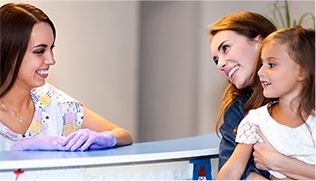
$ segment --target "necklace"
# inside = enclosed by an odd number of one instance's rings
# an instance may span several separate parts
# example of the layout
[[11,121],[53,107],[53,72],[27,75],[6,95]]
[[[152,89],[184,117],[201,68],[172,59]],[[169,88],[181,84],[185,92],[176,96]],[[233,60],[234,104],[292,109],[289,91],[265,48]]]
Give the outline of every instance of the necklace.
[[9,110],[11,113],[13,115],[19,119],[19,121],[20,125],[23,121],[23,116],[28,108],[29,107],[29,103],[26,108],[22,114],[21,116],[17,116],[12,110],[8,108],[0,101],[0,105],[4,108]]

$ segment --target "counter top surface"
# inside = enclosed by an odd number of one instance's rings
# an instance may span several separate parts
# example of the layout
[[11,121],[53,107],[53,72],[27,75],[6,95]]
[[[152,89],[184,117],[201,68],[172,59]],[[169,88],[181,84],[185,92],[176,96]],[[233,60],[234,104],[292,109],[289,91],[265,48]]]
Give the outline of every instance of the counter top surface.
[[141,162],[160,161],[174,159],[190,158],[214,155],[214,156],[218,155],[219,139],[215,133],[203,135],[169,140],[135,143],[131,145],[102,150],[87,151],[83,152],[78,151],[74,152],[54,151],[0,151],[0,170],[14,169],[21,168],[25,169],[30,168],[43,168],[58,167],[81,166],[85,166],[103,164],[125,164]]

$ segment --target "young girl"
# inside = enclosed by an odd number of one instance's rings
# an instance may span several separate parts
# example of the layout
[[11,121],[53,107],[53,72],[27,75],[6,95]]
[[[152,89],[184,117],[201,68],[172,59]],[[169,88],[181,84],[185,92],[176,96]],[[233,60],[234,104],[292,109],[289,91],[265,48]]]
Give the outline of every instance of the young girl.
[[[271,102],[259,108],[249,111],[248,115],[244,118],[238,127],[236,141],[238,144],[232,155],[224,165],[217,175],[217,179],[240,179],[242,174],[251,155],[253,144],[263,141],[256,132],[258,126],[263,134],[275,149],[279,152],[285,155],[290,156],[315,167],[315,153],[316,149],[315,144],[316,135],[315,128],[315,31],[305,29],[301,27],[292,28],[279,30],[271,34],[262,42],[259,55],[261,61],[261,67],[258,72],[260,83],[262,87],[255,86],[253,94],[249,101],[257,101],[259,106],[264,99],[260,98],[261,92],[267,98],[271,99]],[[277,178],[282,179],[286,178],[283,174],[271,170],[272,178]],[[312,177],[315,179],[315,173]]]

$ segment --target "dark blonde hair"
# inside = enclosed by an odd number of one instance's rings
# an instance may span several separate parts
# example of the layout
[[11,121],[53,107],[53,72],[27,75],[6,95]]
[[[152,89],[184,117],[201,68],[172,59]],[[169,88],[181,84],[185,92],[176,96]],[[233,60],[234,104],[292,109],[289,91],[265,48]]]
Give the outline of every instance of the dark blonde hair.
[[53,30],[54,38],[56,37],[56,31],[53,23],[45,13],[39,9],[29,4],[19,3],[9,3],[4,5],[0,9],[0,25],[1,29],[0,34],[0,54],[1,58],[0,73],[1,74],[0,81],[0,98],[4,96],[13,86],[16,80],[19,70],[21,64],[29,43],[29,42],[33,27],[36,23],[45,22],[49,24]]
[[[210,41],[217,32],[225,30],[231,30],[235,32],[240,35],[245,36],[248,40],[253,41],[259,35],[264,38],[277,29],[267,18],[262,15],[254,12],[243,11],[241,12],[236,12],[228,15],[224,17],[216,22],[210,27],[209,33]],[[235,85],[228,81],[228,85],[223,95],[222,102],[217,118],[216,125],[216,131],[218,132],[219,128],[222,123],[223,118],[224,114],[229,107],[233,102],[237,100],[243,95],[249,93],[249,89],[252,87],[248,87],[243,89],[237,89]],[[251,110],[251,105],[245,104],[245,111]],[[255,58],[254,61],[258,61]]]
[[[300,26],[295,26],[297,27],[281,29],[271,34],[267,37],[263,41],[259,49],[257,69],[256,73],[260,69],[261,65],[261,51],[264,46],[272,42],[276,43],[280,45],[286,45],[287,49],[287,53],[292,60],[300,67],[300,72],[304,77],[304,79],[300,81],[303,87],[296,99],[300,101],[297,112],[303,120],[303,113],[315,115],[315,30],[309,29],[305,29]],[[259,102],[258,107],[259,104],[265,102],[261,95],[263,94],[261,84],[256,77],[255,84],[253,89],[253,93],[249,100],[252,104],[255,102]]]

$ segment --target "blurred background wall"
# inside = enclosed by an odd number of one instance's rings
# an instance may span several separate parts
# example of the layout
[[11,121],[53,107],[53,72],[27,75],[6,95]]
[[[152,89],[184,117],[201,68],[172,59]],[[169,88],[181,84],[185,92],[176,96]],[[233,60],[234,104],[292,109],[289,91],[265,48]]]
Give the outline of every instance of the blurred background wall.
[[[48,81],[73,97],[83,102],[86,106],[120,126],[130,130],[134,137],[136,142],[161,140],[206,134],[214,131],[215,119],[221,100],[222,93],[225,87],[226,81],[219,73],[212,62],[209,47],[209,42],[206,32],[209,25],[225,15],[237,11],[255,11],[267,16],[271,16],[271,7],[274,1],[16,1],[30,3],[44,10],[54,22],[57,29],[57,35],[55,53],[57,64],[50,69],[50,74]],[[315,13],[315,1],[289,1],[292,18],[297,19],[306,11]],[[311,20],[307,18],[303,25],[309,27],[313,26]],[[10,1],[0,0],[1,5]]]

